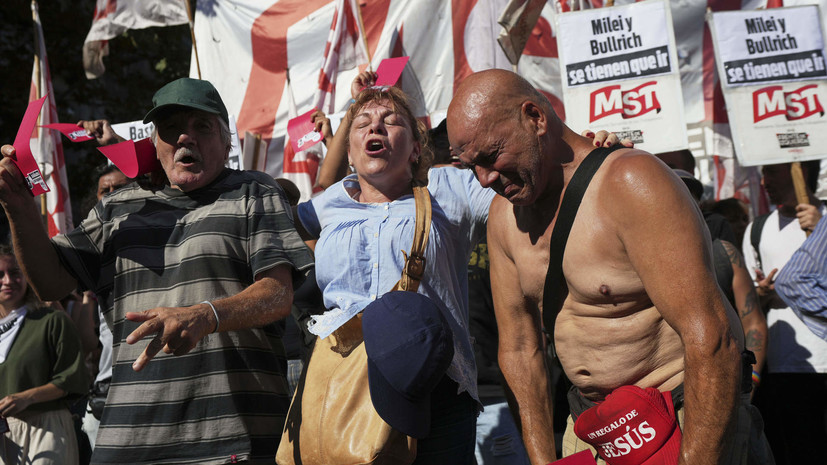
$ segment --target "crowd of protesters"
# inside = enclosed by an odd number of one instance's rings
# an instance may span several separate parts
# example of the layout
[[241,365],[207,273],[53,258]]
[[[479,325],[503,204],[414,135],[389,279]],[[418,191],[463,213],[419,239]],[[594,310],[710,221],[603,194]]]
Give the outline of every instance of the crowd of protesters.
[[[364,71],[353,81],[351,105],[335,134],[321,111],[312,115],[328,151],[318,179],[325,192],[302,204],[297,189],[287,180],[225,168],[231,144],[227,110],[217,90],[207,81],[183,78],[159,88],[143,121],[155,124],[152,139],[163,170],[131,181],[114,166],[102,166],[85,218],[75,230],[49,239],[15,160],[15,148],[3,145],[0,163],[0,203],[6,213],[10,245],[0,247],[0,406],[3,464],[274,463],[280,443],[296,440],[284,426],[292,398],[299,399],[315,342],[363,318],[373,404],[387,424],[418,440],[412,464],[546,464],[585,449],[600,463],[767,464],[827,463],[819,444],[827,438],[827,318],[824,203],[815,196],[819,162],[803,163],[807,203],[796,198],[790,164],[763,166],[762,182],[775,209],[753,219],[741,199],[708,200],[689,150],[652,156],[605,132],[576,134],[558,118],[547,99],[516,74],[492,69],[468,77],[457,90],[444,123],[429,131],[415,118],[406,95],[397,88],[373,86],[377,75]],[[427,185],[434,213],[417,297],[389,291],[408,261],[406,251],[416,233],[414,187]],[[398,370],[378,356],[376,344],[407,343],[407,334],[380,335],[384,327],[431,335],[392,355]],[[78,122],[103,146],[120,140],[105,119]],[[609,411],[635,411],[625,429],[613,426]],[[640,442],[627,438],[630,426]]]

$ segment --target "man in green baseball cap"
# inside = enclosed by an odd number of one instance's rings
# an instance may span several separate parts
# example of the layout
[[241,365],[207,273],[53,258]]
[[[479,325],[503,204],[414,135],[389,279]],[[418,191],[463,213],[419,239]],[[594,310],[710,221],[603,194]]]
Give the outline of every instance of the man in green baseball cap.
[[57,301],[80,285],[95,292],[113,339],[113,372],[92,461],[96,463],[273,463],[290,400],[285,376],[286,360],[281,338],[284,317],[290,314],[294,285],[300,285],[313,263],[310,253],[296,232],[282,188],[266,173],[232,170],[224,167],[230,148],[228,112],[217,90],[207,81],[185,78],[167,84],[156,93],[146,120],[156,124],[152,139],[169,184],[147,188],[135,182],[104,196],[76,230],[48,239],[23,177],[12,160],[16,150],[10,145],[3,146],[0,164],[0,203],[8,215],[17,258],[40,298]]
[[203,187],[214,181],[224,170],[231,146],[231,136],[228,124],[229,120],[226,108],[218,92],[210,82],[191,78],[181,78],[166,85],[157,91],[153,98],[154,107],[144,116],[144,123],[152,121],[155,126],[152,139],[155,144],[157,156],[167,176],[170,186],[185,192]]

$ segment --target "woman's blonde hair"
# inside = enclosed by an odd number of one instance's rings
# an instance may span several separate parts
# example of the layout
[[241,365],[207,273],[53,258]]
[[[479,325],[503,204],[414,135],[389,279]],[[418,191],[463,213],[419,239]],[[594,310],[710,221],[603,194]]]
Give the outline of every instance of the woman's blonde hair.
[[[427,182],[427,173],[433,161],[433,155],[428,143],[428,131],[424,123],[416,119],[411,108],[408,96],[401,89],[391,86],[375,86],[366,88],[359,93],[354,102],[348,109],[347,115],[352,123],[356,115],[363,107],[372,102],[387,102],[392,111],[403,116],[409,123],[414,139],[420,146],[420,154],[417,160],[412,163],[412,170],[413,178],[418,181]],[[347,130],[346,145],[349,149],[350,127]]]

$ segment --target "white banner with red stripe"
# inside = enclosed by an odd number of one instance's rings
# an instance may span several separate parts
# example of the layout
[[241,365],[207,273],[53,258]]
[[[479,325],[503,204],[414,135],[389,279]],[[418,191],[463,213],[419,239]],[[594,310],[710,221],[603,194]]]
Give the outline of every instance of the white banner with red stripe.
[[[38,127],[33,131],[30,142],[32,151],[50,191],[44,195],[46,199],[45,208],[49,236],[67,232],[73,228],[70,199],[62,144],[60,132]],[[36,38],[36,54],[34,62],[29,99],[30,103],[48,94],[40,113],[38,125],[46,125],[58,122],[57,110],[51,78],[44,37],[36,2],[32,2],[32,7]]]

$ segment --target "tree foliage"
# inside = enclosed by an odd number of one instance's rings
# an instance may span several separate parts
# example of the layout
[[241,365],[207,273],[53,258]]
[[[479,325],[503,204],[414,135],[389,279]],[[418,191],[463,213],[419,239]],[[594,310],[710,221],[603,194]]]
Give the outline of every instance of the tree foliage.
[[[60,123],[74,123],[83,119],[107,119],[114,123],[138,120],[150,109],[152,96],[156,90],[169,81],[188,75],[192,43],[187,25],[129,31],[109,41],[110,55],[104,58],[106,73],[98,79],[87,81],[82,64],[82,45],[91,25],[95,1],[46,0],[40,2],[39,7]],[[12,0],[3,4],[4,27],[0,29],[0,69],[4,69],[0,109],[0,144],[12,144],[27,104],[33,64],[34,34],[30,0]],[[63,138],[75,223],[88,213],[80,209],[81,202],[91,190],[95,180],[95,167],[105,163],[105,158],[98,152],[94,141],[74,144]]]

